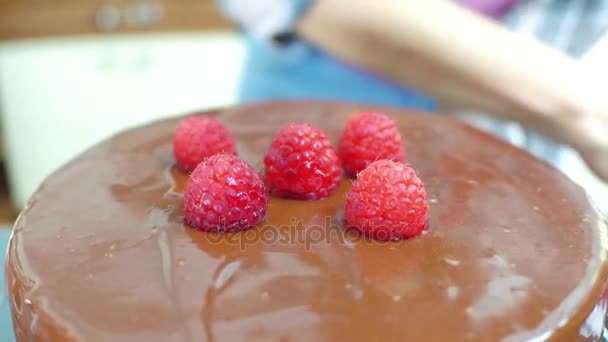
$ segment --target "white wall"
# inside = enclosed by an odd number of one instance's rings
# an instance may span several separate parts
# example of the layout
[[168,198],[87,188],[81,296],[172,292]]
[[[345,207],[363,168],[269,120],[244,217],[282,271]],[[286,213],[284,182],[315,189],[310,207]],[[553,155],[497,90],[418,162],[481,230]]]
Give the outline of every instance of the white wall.
[[102,37],[85,37],[23,41],[0,44],[0,114],[11,189],[16,207],[21,208],[29,196],[47,175],[72,157],[101,139],[119,130],[156,119],[189,111],[233,104],[236,100],[236,88],[244,60],[245,53],[242,42],[237,35],[229,32],[207,33],[209,34],[153,35]]

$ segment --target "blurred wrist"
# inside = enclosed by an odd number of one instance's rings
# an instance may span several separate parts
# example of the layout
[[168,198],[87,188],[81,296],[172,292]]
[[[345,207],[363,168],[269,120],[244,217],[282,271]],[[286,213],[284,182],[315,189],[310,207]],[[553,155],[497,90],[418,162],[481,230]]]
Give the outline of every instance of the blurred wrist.
[[552,121],[546,124],[548,128],[554,131],[558,140],[580,150],[592,149],[603,142],[608,136],[604,130],[604,123],[601,117],[602,109],[607,107],[601,105],[602,100],[596,92],[594,87],[591,87],[587,84],[581,84],[568,96],[564,96],[560,101],[560,105],[554,112],[546,116],[547,120]]

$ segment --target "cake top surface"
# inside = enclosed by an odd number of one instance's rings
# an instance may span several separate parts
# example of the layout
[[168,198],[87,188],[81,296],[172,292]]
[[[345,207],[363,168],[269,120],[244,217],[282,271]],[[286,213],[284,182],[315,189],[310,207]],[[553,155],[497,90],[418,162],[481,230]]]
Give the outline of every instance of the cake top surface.
[[89,150],[48,178],[36,193],[17,222],[8,253],[7,272],[17,335],[64,340],[194,341],[207,340],[425,340],[516,341],[534,337],[572,340],[583,333],[580,328],[602,295],[607,280],[605,226],[591,206],[583,191],[554,169],[525,152],[451,119],[401,110],[324,102],[277,102],[211,112],[235,134],[239,156],[261,171],[264,153],[281,125],[296,121],[310,122],[325,130],[334,142],[349,116],[361,110],[379,110],[393,117],[403,134],[407,158],[425,184],[430,206],[428,228],[423,235],[399,242],[383,243],[367,239],[344,227],[343,204],[351,181],[343,180],[338,191],[327,199],[310,202],[272,198],[265,221],[247,232],[224,235],[193,230],[183,224],[182,194],[188,176],[173,168],[171,141],[178,119],[161,121],[117,135]]

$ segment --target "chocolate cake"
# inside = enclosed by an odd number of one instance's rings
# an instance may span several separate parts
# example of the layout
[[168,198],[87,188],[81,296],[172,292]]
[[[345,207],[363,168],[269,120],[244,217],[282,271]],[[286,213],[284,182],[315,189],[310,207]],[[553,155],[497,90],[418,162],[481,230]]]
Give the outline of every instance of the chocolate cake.
[[602,333],[608,301],[605,290],[608,284],[606,225],[593,208],[583,191],[559,172],[525,152],[466,125],[444,117],[396,109],[324,102],[277,102],[209,112],[235,134],[239,156],[262,172],[263,156],[279,126],[296,121],[310,122],[325,130],[334,142],[349,116],[360,111],[381,111],[393,117],[403,134],[407,158],[425,184],[430,206],[427,228],[422,235],[397,242],[382,242],[366,239],[344,225],[343,206],[351,181],[345,178],[336,193],[318,202],[271,198],[265,221],[252,229],[236,234],[205,233],[184,225],[182,194],[188,176],[173,166],[171,140],[179,119],[161,121],[121,133],[95,146],[50,176],[33,196],[17,222],[9,246],[6,273],[17,341],[373,341],[598,341]]

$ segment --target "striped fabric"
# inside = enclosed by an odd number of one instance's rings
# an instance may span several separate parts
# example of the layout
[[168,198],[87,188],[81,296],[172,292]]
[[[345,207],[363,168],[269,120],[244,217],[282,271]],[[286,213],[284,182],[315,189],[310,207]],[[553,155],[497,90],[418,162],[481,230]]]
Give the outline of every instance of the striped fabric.
[[[557,48],[575,57],[579,57],[586,51],[605,33],[608,26],[608,1],[598,0],[528,0],[520,2],[501,18],[501,22],[515,31],[520,33],[534,36],[548,44]],[[515,122],[501,122],[480,114],[462,113],[462,118],[477,126],[493,133],[516,145],[522,147],[559,167],[562,147],[547,138],[525,129]]]
[[[599,0],[456,0],[456,2],[493,17],[500,16],[499,20],[515,30],[533,34],[548,43],[577,56],[586,50],[589,46],[608,26],[608,1]],[[260,38],[267,39],[290,31],[297,20],[315,0],[217,0],[219,6],[225,15],[230,18],[244,30]]]
[[534,35],[549,44],[567,52],[574,56],[579,56],[587,50],[599,36],[605,32],[608,27],[608,1],[598,0],[529,0],[522,1],[503,17],[502,21],[514,30]]
[[253,1],[249,0],[216,0],[218,6],[224,15],[232,20],[236,25],[256,38],[269,41],[275,37],[291,31],[295,23],[314,2],[313,0],[257,0]]

